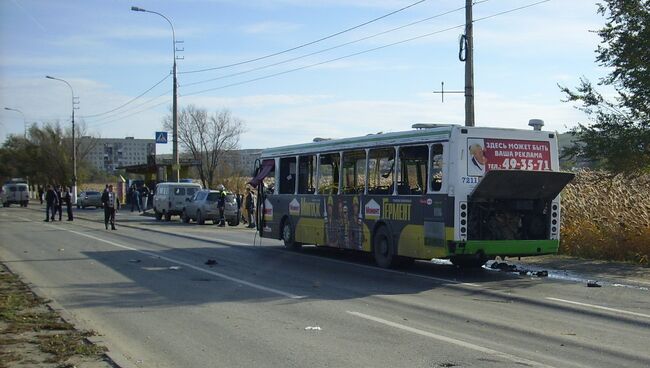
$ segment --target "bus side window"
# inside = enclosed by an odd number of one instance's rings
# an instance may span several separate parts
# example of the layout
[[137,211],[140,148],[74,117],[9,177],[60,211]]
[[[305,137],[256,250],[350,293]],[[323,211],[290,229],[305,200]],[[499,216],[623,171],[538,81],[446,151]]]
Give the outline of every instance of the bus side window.
[[320,176],[318,182],[318,192],[321,194],[338,194],[339,179],[340,153],[332,153],[330,154],[320,154]]
[[313,194],[315,191],[316,161],[316,157],[314,154],[309,156],[302,156],[299,158],[298,177],[298,194]]
[[294,194],[295,190],[296,176],[296,157],[289,157],[280,159],[280,194]]
[[368,194],[391,194],[393,186],[393,176],[395,165],[395,149],[391,148],[379,149],[372,149],[369,154],[368,171]]
[[438,192],[442,189],[443,171],[443,144],[435,144],[431,146],[431,188],[431,192]]
[[428,146],[423,145],[413,146],[401,147],[399,151],[400,157],[400,172],[398,178],[398,194],[405,195],[420,195],[424,194],[426,187],[428,152]]
[[342,194],[363,194],[365,187],[365,168],[366,154],[365,150],[346,152],[343,155],[343,185]]

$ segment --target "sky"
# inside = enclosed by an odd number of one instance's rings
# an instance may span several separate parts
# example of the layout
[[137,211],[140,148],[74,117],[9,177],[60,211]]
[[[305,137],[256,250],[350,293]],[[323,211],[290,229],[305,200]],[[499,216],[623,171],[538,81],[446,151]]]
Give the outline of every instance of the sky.
[[[72,108],[72,92],[64,82],[44,78],[48,75],[69,82],[76,100],[75,121],[86,133],[105,138],[154,138],[154,132],[162,130],[162,119],[171,114],[173,46],[171,25],[158,14],[130,11],[133,5],[167,16],[174,28],[177,42],[179,109],[190,104],[213,113],[226,108],[246,125],[240,140],[240,148],[262,148],[309,142],[315,137],[343,138],[373,133],[409,130],[413,123],[426,122],[464,125],[464,98],[462,94],[434,94],[444,81],[445,91],[462,91],[464,87],[464,63],[458,60],[459,42],[465,20],[464,0],[383,0],[131,0],[0,0],[0,142],[11,134],[23,134],[25,122],[39,124],[56,122],[69,127]],[[594,61],[599,39],[592,31],[603,27],[605,19],[596,12],[596,0],[551,0],[516,11],[500,14],[540,0],[483,0],[474,2],[474,59],[476,125],[526,129],[529,118],[544,119],[545,129],[563,132],[588,119],[570,103],[566,103],[558,85],[576,87],[581,77],[596,81],[608,72]],[[171,143],[156,145],[159,153],[171,153]],[[380,17],[377,21],[349,30]]]

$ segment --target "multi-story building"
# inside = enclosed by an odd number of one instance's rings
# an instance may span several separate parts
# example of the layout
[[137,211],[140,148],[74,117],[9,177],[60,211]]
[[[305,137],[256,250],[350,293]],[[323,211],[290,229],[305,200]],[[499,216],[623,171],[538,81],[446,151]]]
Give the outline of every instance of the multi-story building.
[[118,138],[94,138],[86,136],[80,138],[80,151],[85,153],[84,159],[99,170],[111,173],[115,171],[117,167],[142,164],[146,164],[149,156],[155,156],[156,146],[155,139],[135,139],[134,137]]
[[253,172],[255,161],[259,158],[262,151],[261,149],[243,149],[239,150],[228,151],[221,160],[222,166],[217,170],[225,169],[231,173],[235,173],[244,176],[251,176]]

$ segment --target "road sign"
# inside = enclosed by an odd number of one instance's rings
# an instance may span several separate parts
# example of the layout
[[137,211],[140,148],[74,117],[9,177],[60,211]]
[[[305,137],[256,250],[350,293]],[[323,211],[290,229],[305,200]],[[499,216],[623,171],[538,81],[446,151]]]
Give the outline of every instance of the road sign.
[[163,144],[164,144],[168,143],[167,132],[155,132],[155,137],[156,143]]

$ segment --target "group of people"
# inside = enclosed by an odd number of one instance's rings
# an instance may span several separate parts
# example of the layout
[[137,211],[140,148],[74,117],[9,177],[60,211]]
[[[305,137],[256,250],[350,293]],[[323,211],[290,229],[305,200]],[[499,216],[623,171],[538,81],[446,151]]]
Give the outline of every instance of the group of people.
[[132,184],[127,193],[127,197],[131,205],[131,213],[137,208],[138,212],[143,212],[148,209],[148,205],[149,199],[151,192],[147,186],[143,185],[138,188],[135,184]]
[[72,202],[71,188],[67,187],[48,185],[47,190],[42,195],[42,188],[39,192],[41,201],[42,204],[44,198],[46,205],[46,215],[45,222],[54,221],[58,212],[58,220],[62,222],[62,209],[64,203],[66,205],[67,213],[67,221],[73,221]]

